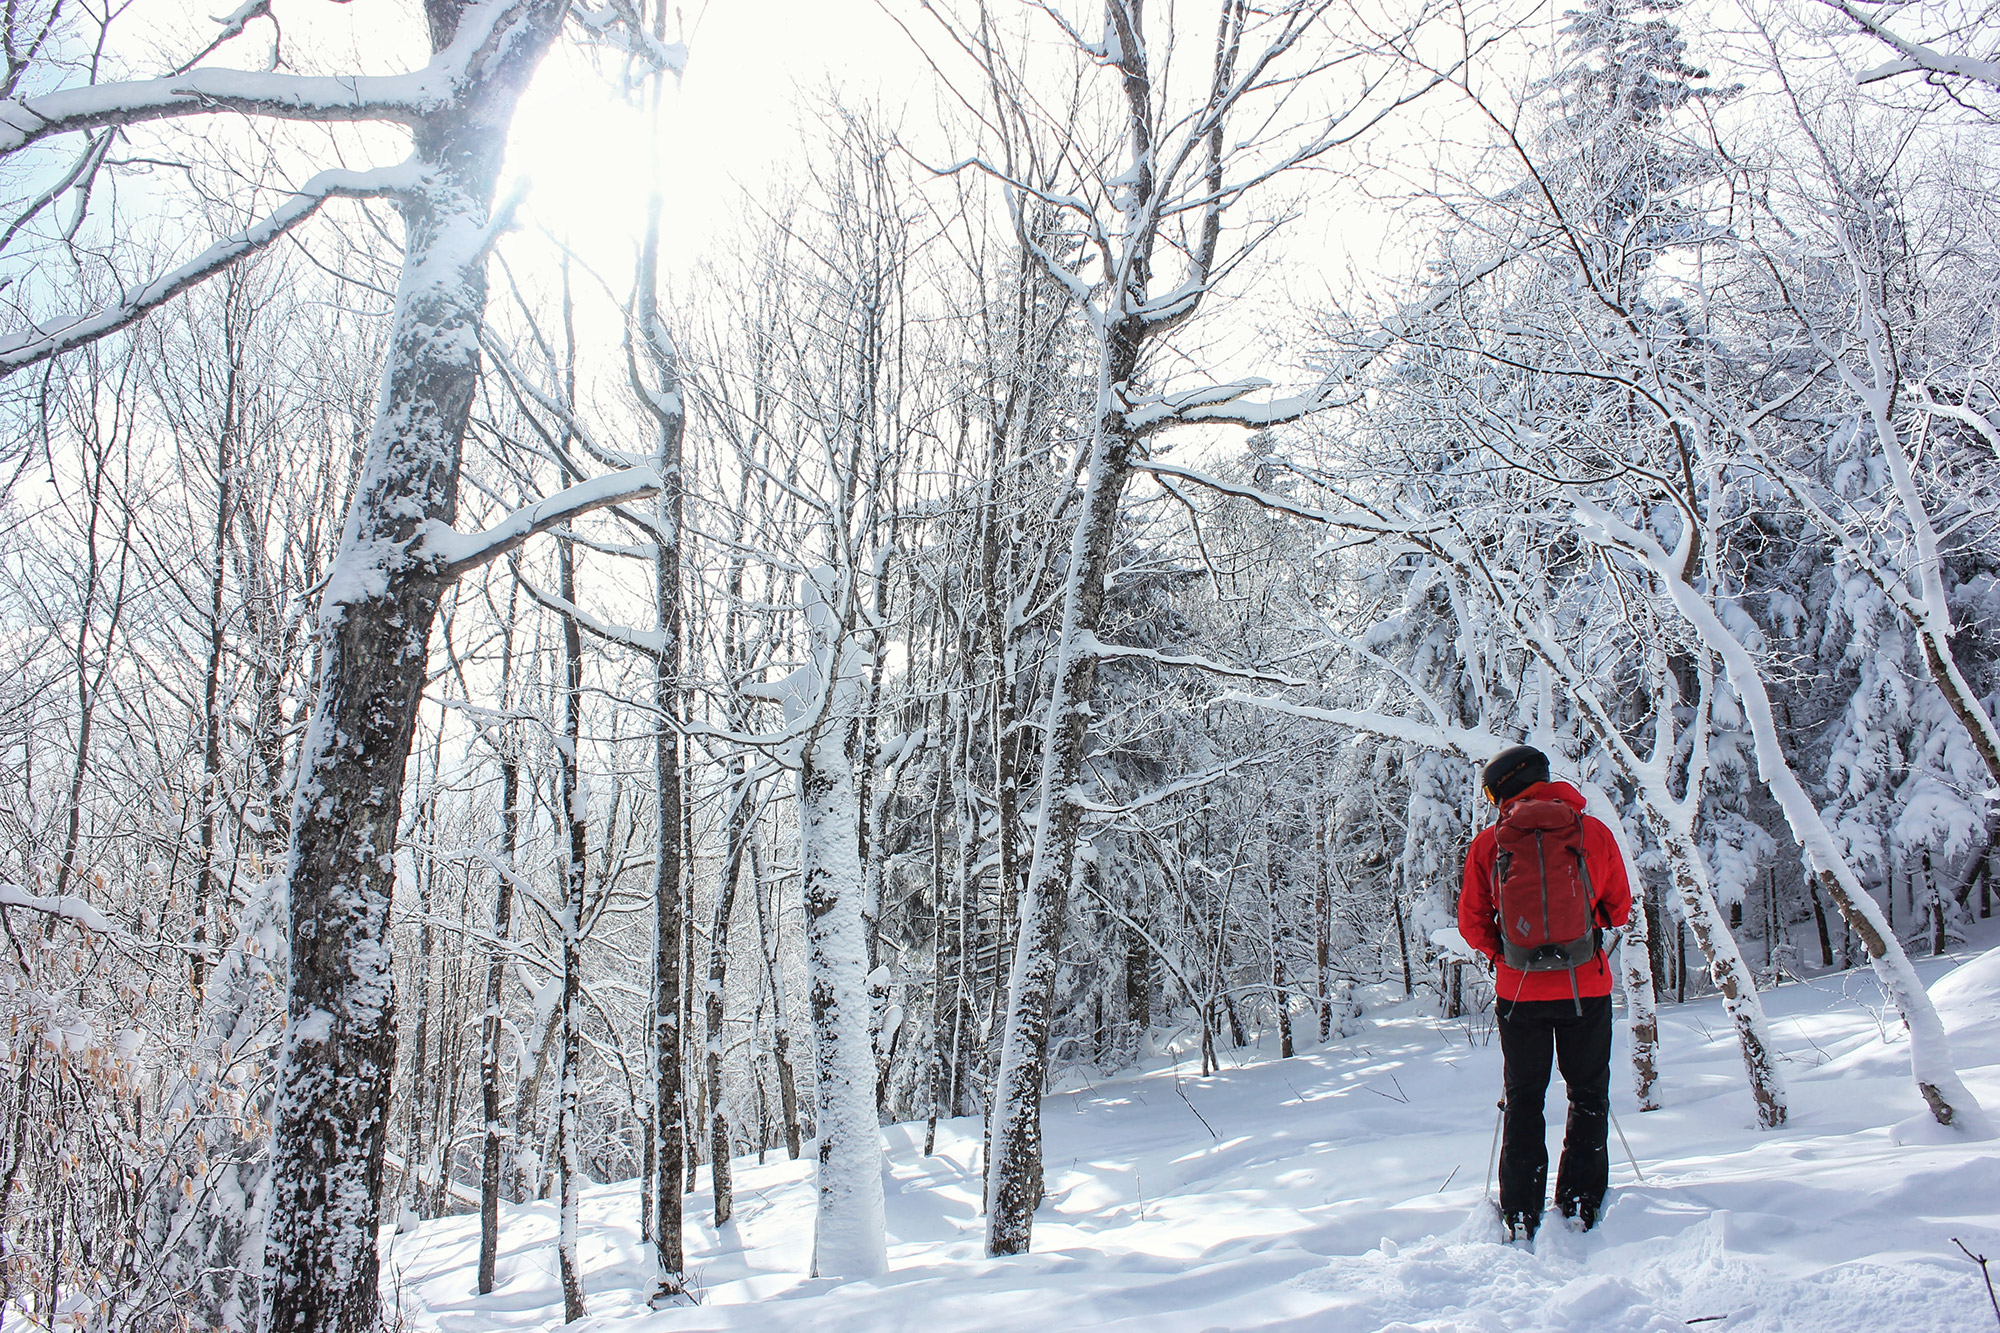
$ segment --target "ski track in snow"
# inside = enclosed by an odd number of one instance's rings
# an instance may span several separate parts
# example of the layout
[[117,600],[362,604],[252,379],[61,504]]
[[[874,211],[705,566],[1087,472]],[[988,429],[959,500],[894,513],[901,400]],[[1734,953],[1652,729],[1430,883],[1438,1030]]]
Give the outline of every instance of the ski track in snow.
[[[1962,1142],[1930,1123],[1910,1082],[1907,1041],[1883,1039],[1890,1021],[1872,977],[1858,970],[1766,991],[1771,1023],[1793,1090],[1792,1122],[1777,1132],[1758,1132],[1733,1033],[1717,999],[1661,1008],[1662,1111],[1639,1115],[1625,1079],[1614,1077],[1614,1109],[1646,1178],[1637,1182],[1613,1133],[1613,1195],[1595,1233],[1574,1234],[1551,1212],[1532,1248],[1504,1244],[1483,1196],[1501,1065],[1489,1023],[1447,1022],[1413,1013],[1396,990],[1377,986],[1364,1032],[1280,1061],[1273,1036],[1206,1081],[1190,1054],[1161,1053],[1144,1071],[1067,1085],[1046,1102],[1048,1196],[1037,1216],[1032,1255],[1003,1261],[984,1258],[976,1118],[940,1123],[936,1156],[922,1158],[922,1123],[885,1128],[890,1273],[862,1282],[805,1279],[813,1233],[811,1158],[737,1159],[737,1220],[716,1234],[705,1190],[687,1197],[686,1253],[703,1305],[649,1313],[651,1258],[637,1237],[637,1182],[585,1190],[580,1254],[594,1333],[681,1333],[685,1330],[882,1330],[888,1333],[1071,1329],[1481,1333],[1491,1330],[1663,1333],[1667,1329],[1948,1333],[1997,1327],[1979,1272],[1951,1243],[2000,1258],[2000,1141]],[[473,1297],[477,1217],[444,1218],[386,1242],[385,1298],[411,1329],[469,1333],[561,1327],[553,1203],[505,1209],[496,1293]],[[1982,922],[1975,946],[1917,964],[1938,1005],[1967,1085],[1989,1106],[2000,1106],[2000,922]],[[1562,1131],[1560,1078],[1549,1101],[1552,1144]]]

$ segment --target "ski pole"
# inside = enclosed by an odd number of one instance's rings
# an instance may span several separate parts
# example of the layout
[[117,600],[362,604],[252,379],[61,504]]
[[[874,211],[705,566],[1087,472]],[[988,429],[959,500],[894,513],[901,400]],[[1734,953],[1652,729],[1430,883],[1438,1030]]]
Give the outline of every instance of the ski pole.
[[1496,1105],[1496,1123],[1489,1158],[1489,1167],[1484,1195],[1487,1201],[1491,1202],[1493,1180],[1504,1115],[1505,1102],[1503,1097]]
[[1615,1114],[1607,1104],[1607,1111],[1610,1116],[1611,1122],[1627,1155],[1628,1161],[1634,1171],[1637,1183],[1644,1184],[1645,1180],[1632,1151]]

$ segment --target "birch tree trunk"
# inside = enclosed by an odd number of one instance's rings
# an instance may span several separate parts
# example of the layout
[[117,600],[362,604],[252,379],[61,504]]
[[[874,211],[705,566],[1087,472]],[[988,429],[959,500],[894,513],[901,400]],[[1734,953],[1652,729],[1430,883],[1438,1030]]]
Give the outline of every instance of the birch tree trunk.
[[[1753,977],[1717,905],[1694,830],[1708,754],[1715,681],[1710,658],[1703,653],[1697,671],[1700,687],[1686,734],[1676,737],[1674,727],[1682,703],[1678,685],[1662,659],[1654,659],[1656,726],[1652,760],[1643,762],[1618,732],[1604,699],[1560,645],[1540,630],[1523,630],[1537,654],[1570,688],[1587,723],[1635,785],[1641,807],[1665,853],[1684,920],[1691,926],[1734,1026],[1761,1128],[1781,1127],[1788,1118],[1788,1095],[1769,1033],[1769,1025]],[[1687,787],[1678,798],[1666,786],[1667,756],[1684,746],[1689,753]],[[1632,985],[1643,960],[1638,954],[1627,970],[1627,984]],[[1650,993],[1650,972],[1636,983],[1640,994]],[[1614,828],[1624,852],[1622,829]],[[1643,916],[1635,902],[1634,921]]]
[[1866,947],[1880,984],[1909,1031],[1912,1075],[1920,1095],[1939,1124],[1960,1126],[1969,1137],[1988,1137],[1994,1130],[1982,1106],[1962,1083],[1953,1064],[1943,1024],[1895,935],[1856,876],[1783,753],[1771,704],[1757,662],[1702,596],[1680,574],[1686,562],[1674,560],[1651,535],[1637,532],[1591,502],[1577,500],[1578,517],[1588,536],[1617,545],[1645,562],[1666,589],[1679,612],[1726,667],[1751,727],[1760,770],[1831,899]]
[[1661,1109],[1656,1090],[1658,1078],[1658,1018],[1643,881],[1630,850],[1628,834],[1608,794],[1594,783],[1582,782],[1578,786],[1611,831],[1626,868],[1627,880],[1634,890],[1634,903],[1620,953],[1622,981],[1626,997],[1631,1047],[1630,1055],[1637,1106],[1642,1112]]
[[867,975],[864,876],[859,839],[860,816],[854,770],[858,709],[863,691],[865,667],[846,634],[834,604],[832,570],[819,569],[807,581],[807,611],[814,642],[813,678],[787,695],[788,713],[823,703],[822,714],[804,744],[797,776],[803,897],[806,917],[809,985],[816,1052],[817,1201],[811,1276],[868,1277],[887,1271],[881,1142],[875,1109],[875,1072]]

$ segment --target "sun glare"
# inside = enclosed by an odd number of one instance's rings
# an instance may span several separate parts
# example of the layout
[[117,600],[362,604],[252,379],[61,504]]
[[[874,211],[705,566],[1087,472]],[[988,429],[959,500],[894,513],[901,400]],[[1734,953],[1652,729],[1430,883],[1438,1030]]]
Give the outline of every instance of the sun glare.
[[[759,193],[796,161],[800,101],[827,87],[840,87],[863,99],[912,85],[918,61],[906,37],[872,0],[768,0],[762,3],[712,5],[689,15],[687,71],[664,99],[658,177],[663,197],[663,261],[670,271],[682,268],[741,217],[744,190]],[[649,156],[649,117],[638,95],[624,96],[615,66],[572,48],[558,50],[545,64],[521,107],[510,149],[508,175],[529,182],[524,218],[560,236],[581,255],[609,268],[630,263],[654,176]]]

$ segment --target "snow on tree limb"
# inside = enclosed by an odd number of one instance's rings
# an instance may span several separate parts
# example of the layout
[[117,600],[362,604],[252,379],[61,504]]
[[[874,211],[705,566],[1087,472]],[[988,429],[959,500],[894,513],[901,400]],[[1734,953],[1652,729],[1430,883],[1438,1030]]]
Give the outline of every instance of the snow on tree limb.
[[557,614],[573,619],[586,632],[597,638],[622,645],[657,659],[664,650],[664,636],[657,630],[648,631],[605,621],[589,613],[568,599],[541,589],[526,577],[517,575],[518,584],[538,603]]
[[1147,661],[1162,665],[1191,668],[1209,674],[1306,689],[1315,683],[1286,675],[1237,666],[1202,656],[1176,655],[1139,647],[1106,643],[1087,632],[1078,634],[1078,652],[1093,652],[1100,661],[1121,659]]
[[0,882],[0,908],[15,907],[36,911],[54,918],[70,921],[83,929],[102,935],[124,937],[125,933],[83,899],[74,895],[35,895],[12,883]]
[[1487,732],[1433,723],[1420,723],[1391,714],[1364,710],[1332,709],[1300,704],[1279,697],[1230,691],[1220,696],[1220,702],[1233,703],[1335,725],[1389,739],[1400,740],[1477,763],[1491,759],[1512,742]]
[[[233,13],[215,19],[222,29],[206,47],[181,64],[173,72],[174,76],[184,74],[221,47],[242,34],[251,22],[258,18],[271,19],[275,31],[277,22],[270,9],[271,0],[245,0]],[[274,64],[280,58],[274,42],[272,59]]]
[[662,484],[657,472],[648,467],[635,467],[590,479],[519,508],[493,526],[477,534],[463,534],[435,522],[427,527],[411,551],[413,559],[434,562],[439,577],[447,581],[518,547],[531,536],[594,511],[654,493]]
[[126,126],[193,115],[232,113],[302,121],[412,123],[448,105],[450,81],[439,76],[435,65],[411,74],[368,77],[301,76],[206,68],[167,78],[66,88],[36,97],[0,102],[0,156],[7,156],[46,138],[109,126]]
[[316,213],[321,206],[333,198],[379,198],[413,188],[421,182],[421,170],[413,160],[391,167],[362,171],[338,169],[319,172],[267,217],[211,246],[186,263],[127,290],[117,302],[54,329],[35,327],[0,338],[0,378],[19,370],[121,330],[178,295],[226,269],[244,257],[265,248]]
[[1889,29],[1881,13],[1870,13],[1850,0],[1824,0],[1863,31],[1897,52],[1899,58],[1856,73],[1856,83],[1866,85],[1913,73],[1927,73],[1976,81],[2000,89],[2000,60],[1976,58],[1940,51],[1930,46],[1907,39]]
[[1972,428],[1995,453],[1996,458],[2000,458],[2000,433],[1986,417],[1968,407],[1937,400],[1928,384],[1914,385],[1914,399],[1928,413],[1957,421]]
[[657,74],[671,74],[677,79],[684,74],[688,57],[688,47],[682,42],[665,42],[651,32],[643,16],[626,0],[609,0],[599,8],[579,2],[572,4],[569,15],[592,41],[624,54],[640,64],[643,70],[642,78]]
[[1680,573],[1682,563],[1650,534],[1635,529],[1598,504],[1578,495],[1573,501],[1577,527],[1585,539],[1622,552],[1646,566],[1666,590],[1677,610],[1724,664],[1753,736],[1760,775],[1835,901],[1864,938],[1876,975],[1909,1029],[1912,1077],[1938,1123],[1958,1127],[1972,1138],[1988,1138],[1995,1131],[1980,1102],[1963,1084],[1952,1062],[1948,1038],[1934,1007],[1882,911],[1863,887],[1786,758],[1762,674],[1753,657],[1706,597],[1697,592]]
[[[33,97],[0,100],[0,159],[48,137],[109,126],[124,126],[194,115],[230,113],[299,121],[415,123],[449,109],[465,88],[484,79],[487,64],[506,61],[517,30],[545,0],[490,0],[469,8],[449,45],[420,70],[385,76],[306,76],[203,67],[156,79],[77,86]],[[247,22],[255,10],[241,10],[224,23]]]
[[1112,817],[1125,815],[1152,808],[1177,796],[1206,787],[1246,766],[1265,762],[1274,757],[1275,751],[1265,750],[1242,755],[1184,778],[1158,786],[1127,801],[1116,803],[1095,801],[1073,793],[1066,798],[1070,804],[1081,809],[1091,816],[1094,823],[1105,822]]
[[1268,509],[1329,526],[1366,532],[1382,536],[1418,535],[1449,530],[1451,525],[1447,520],[1434,518],[1393,519],[1362,509],[1337,511],[1321,509],[1264,489],[1222,479],[1206,472],[1156,460],[1148,459],[1133,462],[1134,470],[1188,481],[1231,497],[1250,500]]

